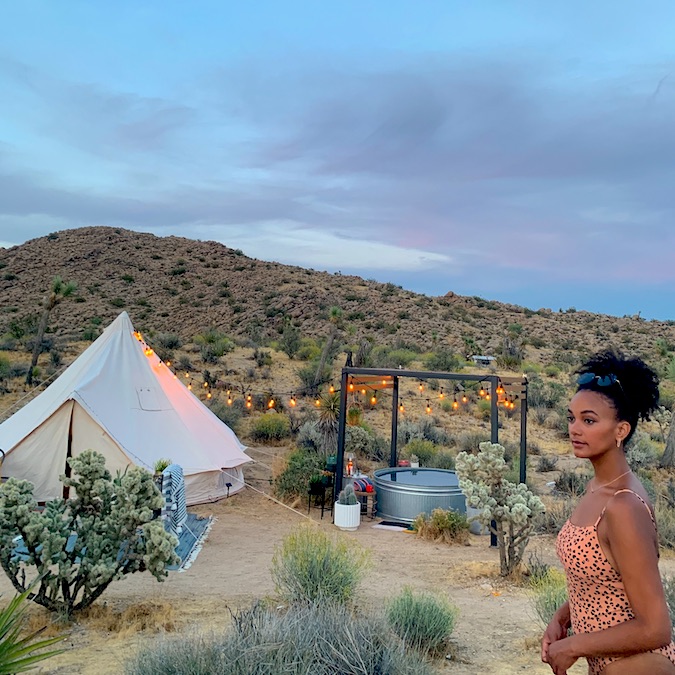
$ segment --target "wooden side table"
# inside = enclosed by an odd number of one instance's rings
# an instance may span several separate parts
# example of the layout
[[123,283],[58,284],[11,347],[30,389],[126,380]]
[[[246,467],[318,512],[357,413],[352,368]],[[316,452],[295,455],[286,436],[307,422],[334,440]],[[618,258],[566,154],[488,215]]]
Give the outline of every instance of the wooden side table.
[[366,505],[366,509],[365,513],[371,520],[375,518],[376,510],[376,492],[374,489],[372,492],[360,491],[355,490],[355,494],[357,498],[361,502],[362,498],[366,498],[365,505]]

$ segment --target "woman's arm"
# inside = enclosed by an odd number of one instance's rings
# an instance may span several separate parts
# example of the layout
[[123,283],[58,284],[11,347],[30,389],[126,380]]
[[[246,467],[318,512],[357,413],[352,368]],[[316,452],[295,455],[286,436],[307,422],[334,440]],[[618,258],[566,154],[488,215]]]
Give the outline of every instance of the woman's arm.
[[563,670],[581,656],[623,656],[648,651],[669,644],[671,637],[671,624],[658,567],[658,545],[655,529],[649,513],[635,495],[627,492],[616,495],[609,503],[603,519],[605,524],[606,536],[615,567],[620,574],[634,615],[633,619],[598,632],[575,635],[555,643],[549,648],[549,659],[555,662],[560,658],[560,664],[567,663]]

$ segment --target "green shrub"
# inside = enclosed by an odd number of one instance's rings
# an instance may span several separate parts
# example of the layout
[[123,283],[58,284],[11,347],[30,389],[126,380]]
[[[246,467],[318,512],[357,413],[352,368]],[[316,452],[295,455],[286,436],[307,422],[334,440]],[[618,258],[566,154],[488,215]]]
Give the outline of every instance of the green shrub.
[[424,366],[427,370],[441,372],[457,372],[461,370],[463,366],[463,362],[461,358],[455,354],[447,350],[438,350],[427,357],[424,361]]
[[542,455],[539,459],[537,466],[537,472],[548,472],[556,470],[558,461],[558,458],[555,456],[550,456]]
[[672,550],[675,550],[675,510],[667,504],[665,500],[659,499],[656,504],[655,509],[655,515],[659,537],[659,543],[661,547]]
[[440,450],[435,456],[433,460],[434,467],[441,469],[454,470],[455,466],[455,454],[448,450]]
[[432,675],[432,669],[421,656],[413,652],[405,653],[382,619],[353,615],[345,606],[326,603],[319,605],[296,605],[284,610],[277,610],[257,603],[251,607],[232,614],[232,628],[223,638],[206,640],[198,637],[166,640],[147,647],[128,664],[125,675],[214,675],[224,673],[228,675],[348,675]]
[[232,406],[221,400],[212,399],[209,407],[212,412],[234,432],[238,433],[241,421],[243,415],[244,405],[243,399],[238,399],[234,400]]
[[413,438],[403,448],[401,455],[407,458],[413,455],[417,456],[421,466],[426,467],[436,466],[434,460],[439,450],[439,446],[430,441],[417,438]]
[[414,594],[411,588],[407,587],[387,604],[387,617],[389,624],[396,634],[409,646],[418,651],[436,655],[445,646],[454,629],[459,610],[448,600],[440,596],[423,592]]
[[423,538],[439,542],[445,542],[451,544],[458,543],[463,544],[468,541],[469,525],[466,515],[450,509],[448,510],[438,508],[433,510],[430,516],[424,513],[419,514],[412,525],[414,531]]
[[373,435],[367,430],[360,426],[347,426],[345,430],[345,445],[344,450],[345,454],[354,454],[360,456],[367,456],[373,443]]
[[303,338],[300,342],[300,346],[295,355],[297,359],[304,361],[313,361],[319,358],[321,354],[321,348],[314,339],[308,338]]
[[287,601],[293,603],[335,602],[346,603],[353,599],[369,563],[369,552],[343,537],[332,538],[313,524],[302,525],[285,537],[281,545],[275,551],[272,562],[271,574],[278,592]]
[[263,442],[280,441],[286,438],[290,435],[290,422],[288,416],[284,414],[272,413],[267,413],[255,420],[251,434],[254,440]]
[[658,453],[658,448],[651,440],[648,434],[638,429],[628,443],[625,449],[627,462],[632,470],[636,472],[640,469],[644,469],[656,465]]
[[325,466],[325,457],[321,454],[300,448],[288,455],[286,467],[274,480],[274,494],[281,499],[289,499],[307,494],[310,479],[313,475],[322,471]]
[[671,624],[675,629],[675,577],[671,575],[665,575],[662,579],[665,597],[669,610],[671,620]]
[[536,614],[543,628],[547,626],[560,606],[567,601],[567,589],[565,576],[561,571],[554,569],[550,569],[546,575],[533,579],[531,583],[533,592],[532,597],[532,604]]
[[591,475],[586,473],[579,473],[563,469],[555,482],[555,490],[560,494],[578,497],[584,494],[587,482],[591,479]]
[[541,534],[546,534],[557,535],[564,524],[569,518],[575,509],[578,502],[578,498],[569,496],[562,499],[551,497],[546,497],[546,511],[538,516],[536,520],[536,531]]

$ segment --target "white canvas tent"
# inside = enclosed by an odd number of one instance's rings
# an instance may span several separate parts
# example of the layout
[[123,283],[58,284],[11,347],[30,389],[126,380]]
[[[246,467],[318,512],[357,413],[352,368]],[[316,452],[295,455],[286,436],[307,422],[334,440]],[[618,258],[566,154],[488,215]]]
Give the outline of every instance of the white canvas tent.
[[67,457],[77,455],[90,448],[102,453],[112,474],[132,464],[140,465],[152,471],[156,460],[166,457],[183,467],[188,505],[213,501],[234,493],[243,487],[242,465],[250,460],[237,436],[197,398],[148,347],[134,330],[127,313],[123,312],[47,389],[0,425],[0,446],[6,453],[1,474],[29,480],[35,485],[34,495],[39,502],[62,496],[63,487],[58,477],[65,473]]

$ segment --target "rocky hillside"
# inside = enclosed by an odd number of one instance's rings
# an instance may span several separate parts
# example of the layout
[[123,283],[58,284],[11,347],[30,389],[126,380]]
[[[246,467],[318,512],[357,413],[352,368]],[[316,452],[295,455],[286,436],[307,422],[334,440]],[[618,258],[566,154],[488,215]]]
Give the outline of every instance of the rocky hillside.
[[69,342],[108,324],[122,309],[128,311],[136,327],[148,334],[171,331],[186,339],[211,326],[236,337],[252,337],[260,343],[277,337],[288,320],[298,327],[303,336],[319,338],[326,335],[331,306],[341,307],[346,336],[355,343],[368,336],[378,344],[414,346],[423,351],[444,347],[460,353],[501,353],[506,340],[522,349],[527,359],[547,364],[571,352],[581,354],[612,344],[651,359],[666,357],[675,340],[675,322],[646,321],[637,317],[614,317],[570,310],[562,312],[544,308],[534,310],[475,297],[463,297],[450,292],[439,298],[410,292],[394,285],[258,260],[216,242],[164,237],[107,227],[91,227],[55,233],[0,252],[0,334],[5,333],[12,323],[37,314],[46,291],[55,274],[78,285],[76,296],[59,306],[50,320],[50,331]]

